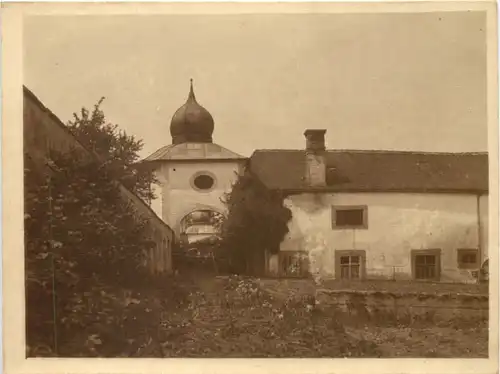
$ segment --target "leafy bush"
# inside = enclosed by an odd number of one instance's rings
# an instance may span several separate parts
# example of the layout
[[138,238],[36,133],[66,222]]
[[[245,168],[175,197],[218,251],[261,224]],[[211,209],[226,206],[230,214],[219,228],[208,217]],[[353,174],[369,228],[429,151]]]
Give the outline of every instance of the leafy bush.
[[280,192],[270,190],[253,174],[247,170],[244,174],[239,176],[231,191],[227,194],[223,200],[227,207],[228,211],[227,219],[222,223],[222,233],[223,247],[227,256],[231,259],[233,270],[238,273],[258,273],[264,263],[263,258],[266,250],[272,253],[277,253],[281,242],[288,231],[287,223],[292,217],[290,210],[283,205],[283,197]]
[[140,157],[139,153],[143,147],[143,141],[129,135],[115,124],[108,123],[101,108],[104,98],[100,99],[91,112],[87,108],[82,108],[79,114],[75,113],[73,115],[74,119],[68,123],[68,128],[73,134],[87,149],[92,151],[106,161],[108,173],[116,180],[120,181],[123,185],[132,191],[146,202],[151,202],[155,197],[150,185],[157,182],[150,168],[135,166]]
[[147,224],[123,198],[116,183],[105,166],[94,160],[81,157],[80,153],[73,151],[65,154],[51,153],[48,167],[42,167],[25,156],[25,244],[26,266],[27,334],[28,347],[45,347],[44,352],[61,353],[58,348],[62,342],[76,334],[84,333],[92,324],[89,319],[82,318],[82,310],[90,317],[98,319],[98,313],[92,310],[92,305],[100,303],[102,295],[92,293],[93,289],[117,292],[123,288],[137,288],[150,282],[145,266],[145,254],[154,243],[150,240]]

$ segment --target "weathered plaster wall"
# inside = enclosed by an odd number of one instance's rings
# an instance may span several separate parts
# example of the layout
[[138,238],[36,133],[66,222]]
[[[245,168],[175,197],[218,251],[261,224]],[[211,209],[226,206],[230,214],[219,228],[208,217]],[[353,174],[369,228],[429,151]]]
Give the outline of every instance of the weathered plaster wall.
[[[457,264],[457,248],[478,248],[480,238],[478,222],[478,217],[482,217],[482,227],[487,230],[487,213],[482,211],[478,214],[478,199],[473,195],[389,193],[337,193],[335,194],[304,194],[291,196],[285,200],[285,204],[292,210],[293,217],[289,224],[289,233],[281,244],[281,251],[305,250],[309,252],[312,271],[323,277],[330,278],[335,276],[335,250],[366,250],[366,274],[368,278],[386,278],[407,279],[411,277],[411,249],[441,249],[441,281],[461,281],[474,280],[469,270],[459,270]],[[368,229],[332,229],[331,209],[332,205],[368,205]],[[277,261],[276,257],[268,263],[272,274],[277,271]],[[483,198],[479,204],[483,209],[487,204],[487,198]],[[487,235],[483,232],[482,239]]]
[[[229,192],[241,169],[242,161],[218,161],[214,160],[206,161],[201,161],[188,161],[164,163],[157,171],[157,175],[161,183],[161,193],[157,193],[161,200],[154,203],[157,210],[161,209],[161,215],[164,221],[174,228],[175,233],[179,235],[179,225],[182,218],[189,213],[195,210],[206,209],[214,210],[224,214],[226,209],[221,199],[225,192]],[[216,180],[215,186],[210,191],[201,191],[197,190],[192,187],[192,179],[195,174],[205,171],[214,176]]]

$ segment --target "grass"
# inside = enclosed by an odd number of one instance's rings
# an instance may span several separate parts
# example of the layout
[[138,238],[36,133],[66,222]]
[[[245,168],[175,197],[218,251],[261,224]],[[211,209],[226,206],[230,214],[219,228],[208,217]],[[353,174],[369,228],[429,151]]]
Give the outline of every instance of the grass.
[[[152,287],[124,296],[101,290],[87,298],[100,301],[93,309],[74,311],[74,306],[58,315],[72,321],[74,326],[66,325],[66,339],[60,339],[59,355],[70,357],[244,357],[414,357],[487,357],[488,335],[487,321],[473,317],[472,323],[456,315],[442,321],[404,319],[389,313],[378,319],[368,319],[358,312],[353,315],[347,314],[333,302],[318,302],[316,285],[308,280],[261,280],[237,277],[196,277],[175,279],[162,290]],[[40,351],[35,349],[31,355],[46,356],[55,355],[50,350]],[[346,285],[338,284],[338,290]]]
[[[486,320],[466,324],[454,317],[448,321],[440,321],[437,327],[434,322],[402,320],[389,315],[382,324],[345,315],[333,304],[316,305],[313,296],[315,285],[307,280],[272,280],[256,281],[251,278],[223,277],[217,279],[208,278],[192,282],[187,310],[191,312],[191,317],[173,342],[168,342],[167,356],[200,357],[487,357],[488,331]],[[468,293],[472,288],[466,287]],[[453,288],[458,292],[461,288]]]

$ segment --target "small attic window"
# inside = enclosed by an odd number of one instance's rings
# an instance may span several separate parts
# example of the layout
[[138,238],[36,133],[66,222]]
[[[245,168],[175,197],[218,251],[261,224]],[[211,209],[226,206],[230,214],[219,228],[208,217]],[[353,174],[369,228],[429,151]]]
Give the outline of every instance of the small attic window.
[[333,206],[332,209],[332,227],[335,229],[346,229],[350,228],[367,229],[368,225],[367,216],[367,206]]

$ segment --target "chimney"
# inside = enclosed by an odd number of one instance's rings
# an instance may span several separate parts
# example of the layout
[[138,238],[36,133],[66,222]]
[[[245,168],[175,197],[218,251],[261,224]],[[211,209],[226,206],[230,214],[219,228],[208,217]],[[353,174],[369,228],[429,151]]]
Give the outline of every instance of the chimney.
[[307,129],[304,133],[306,140],[306,150],[305,154],[306,158],[306,173],[305,178],[306,182],[309,187],[322,187],[326,186],[326,173],[325,150],[325,137],[326,129]]

